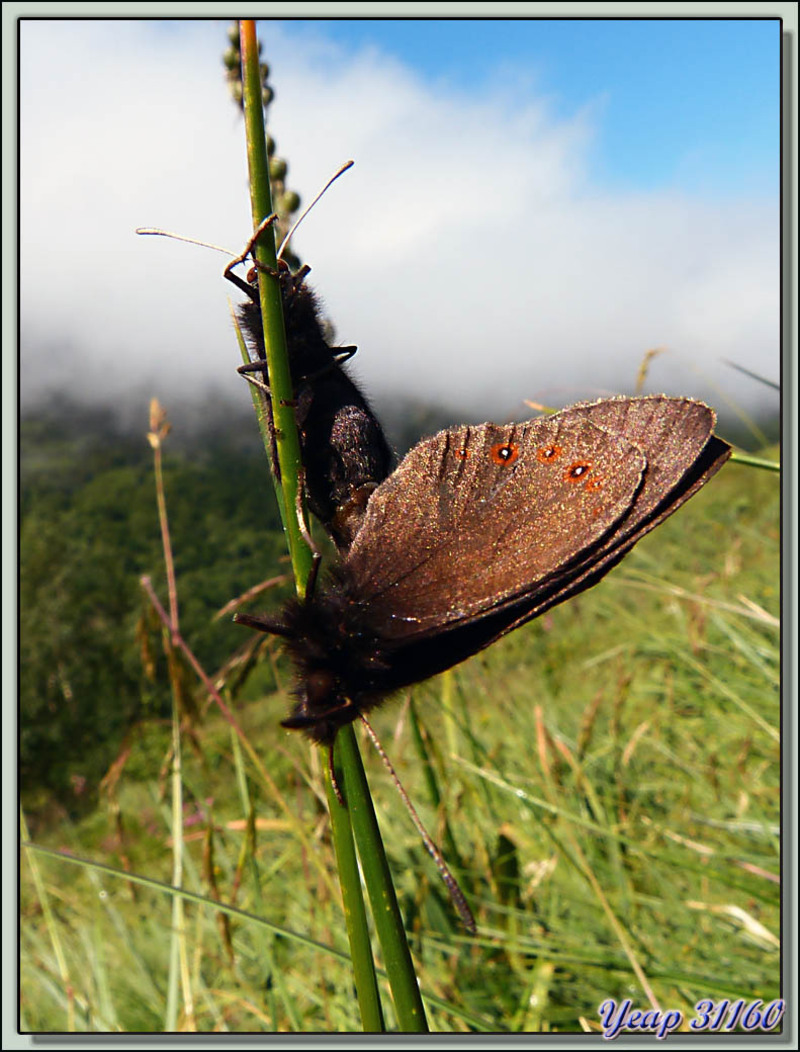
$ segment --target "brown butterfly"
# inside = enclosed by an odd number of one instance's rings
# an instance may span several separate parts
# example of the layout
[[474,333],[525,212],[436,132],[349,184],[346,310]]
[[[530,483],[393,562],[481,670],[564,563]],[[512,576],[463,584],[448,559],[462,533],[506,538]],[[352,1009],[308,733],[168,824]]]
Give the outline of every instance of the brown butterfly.
[[447,430],[419,443],[372,493],[352,542],[322,588],[313,589],[305,601],[289,601],[278,618],[239,614],[238,622],[284,638],[297,672],[296,705],[284,726],[305,731],[316,742],[331,744],[339,728],[378,705],[391,693],[456,665],[515,628],[598,582],[643,536],[669,516],[704,485],[729,457],[731,448],[713,434],[715,414],[708,406],[688,398],[652,397],[612,399],[572,406],[554,415],[520,424],[464,426]]

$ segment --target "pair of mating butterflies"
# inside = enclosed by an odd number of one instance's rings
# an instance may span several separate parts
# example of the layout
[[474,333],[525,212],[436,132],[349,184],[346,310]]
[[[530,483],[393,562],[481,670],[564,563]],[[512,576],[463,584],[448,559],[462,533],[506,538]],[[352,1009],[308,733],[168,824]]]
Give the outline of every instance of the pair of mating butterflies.
[[[640,539],[698,491],[729,457],[731,448],[713,434],[715,412],[699,401],[662,396],[622,397],[572,406],[556,414],[520,424],[463,426],[443,431],[413,448],[393,472],[391,452],[376,417],[342,363],[355,349],[330,347],[326,340],[314,296],[305,283],[306,269],[294,276],[283,270],[280,278],[308,501],[341,554],[326,583],[302,601],[290,600],[278,617],[238,614],[236,621],[284,638],[297,672],[297,703],[284,726],[305,731],[312,740],[331,745],[339,728],[381,703],[390,693],[450,668],[514,629],[598,582]],[[248,371],[265,371],[261,319],[255,287],[234,278],[250,298],[238,314],[256,357]]]

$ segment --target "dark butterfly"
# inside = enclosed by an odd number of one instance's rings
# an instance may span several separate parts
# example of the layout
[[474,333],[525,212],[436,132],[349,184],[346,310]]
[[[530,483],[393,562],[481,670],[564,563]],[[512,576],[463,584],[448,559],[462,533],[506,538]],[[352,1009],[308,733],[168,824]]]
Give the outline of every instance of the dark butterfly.
[[[282,262],[278,273],[304,471],[304,483],[309,509],[322,523],[340,551],[347,550],[359,528],[369,498],[376,486],[386,478],[393,467],[393,456],[382,429],[367,400],[342,364],[355,353],[356,347],[331,347],[327,341],[316,297],[305,282],[308,266],[293,275]],[[263,330],[257,283],[245,281],[227,270],[226,274],[250,299],[238,308],[238,318],[256,360],[241,370],[266,374]],[[266,396],[271,420],[268,389],[263,386]],[[273,447],[272,464],[278,463]]]
[[289,601],[278,618],[238,614],[238,622],[284,637],[297,672],[297,704],[283,726],[303,730],[317,742],[331,744],[339,728],[381,703],[391,693],[455,665],[514,629],[598,582],[641,537],[663,521],[703,486],[730,456],[730,447],[712,434],[716,416],[708,406],[689,399],[654,396],[613,399],[573,406],[554,415],[520,424],[467,426],[446,430],[418,444],[372,494],[354,540],[324,586],[302,601]]

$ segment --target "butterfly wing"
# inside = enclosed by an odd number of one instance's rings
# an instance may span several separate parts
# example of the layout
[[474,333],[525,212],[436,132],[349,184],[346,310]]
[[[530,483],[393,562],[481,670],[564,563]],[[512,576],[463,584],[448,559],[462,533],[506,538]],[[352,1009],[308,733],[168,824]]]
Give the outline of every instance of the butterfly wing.
[[701,488],[730,457],[731,447],[711,433],[715,420],[714,412],[704,404],[688,399],[671,399],[664,396],[651,396],[637,399],[621,398],[574,406],[569,410],[634,441],[646,456],[648,463],[643,484],[626,519],[583,559],[566,568],[560,577],[552,578],[545,593],[513,618],[506,617],[500,635],[507,632],[595,584],[618,563],[637,541],[675,511]]
[[728,459],[729,447],[712,436],[714,413],[707,407],[690,399],[651,398],[617,399],[573,407],[553,416],[521,425],[464,427],[446,431],[418,445],[373,495],[344,567],[361,623],[374,625],[385,646],[402,651],[404,660],[395,660],[393,676],[398,686],[453,665],[517,626],[595,583],[645,534],[689,498]]
[[[661,504],[667,504],[669,515],[718,470],[730,454],[730,446],[713,436],[715,417],[714,411],[703,403],[687,398],[671,398],[664,396],[648,396],[639,398],[616,398],[572,406],[567,412],[572,416],[588,419],[596,425],[614,433],[623,435],[643,451],[648,463],[644,486],[637,497],[635,512],[626,523],[623,536],[636,532],[640,524],[650,519]],[[703,465],[696,485],[688,485],[697,464]],[[709,459],[705,452],[710,445],[714,454]]]
[[462,427],[443,432],[415,447],[396,470],[372,495],[364,521],[344,564],[345,575],[354,584],[353,595],[386,640],[445,630],[449,625],[475,617],[521,595],[534,595],[549,579],[579,561],[627,516],[644,479],[647,458],[626,437],[610,434],[587,419],[561,415],[517,425]]

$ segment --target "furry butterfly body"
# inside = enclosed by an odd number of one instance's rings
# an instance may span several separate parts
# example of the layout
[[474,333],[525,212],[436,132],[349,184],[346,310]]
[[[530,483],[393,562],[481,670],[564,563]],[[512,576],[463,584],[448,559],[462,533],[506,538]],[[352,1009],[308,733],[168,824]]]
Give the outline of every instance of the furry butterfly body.
[[[339,348],[329,345],[315,295],[305,282],[308,267],[292,275],[284,264],[279,271],[288,354],[293,384],[308,506],[322,523],[339,550],[347,550],[359,527],[371,492],[392,470],[393,457],[381,426],[365,397],[342,363],[356,351],[354,347]],[[238,318],[248,340],[255,365],[266,375],[263,327],[256,285],[244,282],[231,273],[230,277],[250,298],[238,308]],[[277,456],[273,454],[272,463],[277,465]]]

